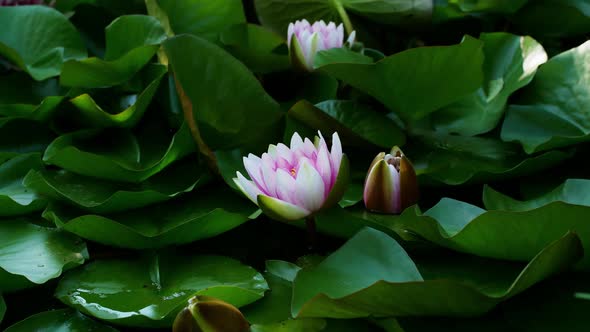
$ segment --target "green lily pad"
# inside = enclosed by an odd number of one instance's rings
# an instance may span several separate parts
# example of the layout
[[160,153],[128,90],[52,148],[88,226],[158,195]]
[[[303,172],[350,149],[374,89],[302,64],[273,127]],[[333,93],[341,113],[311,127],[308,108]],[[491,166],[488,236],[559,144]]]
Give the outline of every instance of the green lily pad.
[[[0,21],[3,25],[0,34],[0,54],[16,66],[30,74],[36,80],[43,80],[60,74],[64,62],[71,59],[82,59],[87,57],[86,49],[82,40],[75,28],[63,14],[54,9],[47,6],[14,6],[14,7],[0,7]],[[35,22],[35,24],[23,24],[23,22]]]
[[179,310],[186,306],[189,298],[195,295],[205,295],[215,297],[238,307],[243,306],[262,298],[268,286],[262,275],[252,268],[230,258],[219,256],[198,256],[179,253],[169,253],[137,259],[98,260],[70,272],[61,279],[54,295],[66,304],[95,317],[121,325],[148,327],[169,327]]
[[122,84],[127,81],[149,62],[156,53],[160,44],[166,37],[164,29],[156,18],[143,15],[127,15],[116,18],[106,29],[106,50],[104,59],[92,58],[81,60],[71,60],[66,62],[63,68],[60,83],[65,86],[69,86],[89,88],[98,88]]
[[343,11],[365,17],[373,21],[388,24],[402,24],[407,22],[427,20],[430,16],[433,2],[424,0],[410,1],[370,0],[291,0],[286,2],[282,0],[255,0],[256,11],[262,24],[269,27],[278,33],[286,34],[288,23],[305,18],[311,22],[320,20],[341,22],[339,11]]
[[530,156],[525,155],[518,146],[491,138],[450,135],[435,133],[422,133],[422,135],[409,138],[410,146],[404,150],[411,151],[409,156],[420,179],[423,183],[457,185],[465,183],[473,183],[484,182],[497,179],[503,179],[530,174],[552,167],[573,156],[574,151],[563,151],[555,150]]
[[570,145],[590,140],[590,117],[582,105],[586,105],[590,100],[590,92],[586,88],[590,83],[590,77],[584,74],[590,70],[590,41],[579,46],[564,52],[550,59],[545,65],[541,66],[532,82],[522,92],[520,96],[508,110],[502,127],[501,136],[504,141],[518,141],[527,153],[532,153]]
[[88,258],[86,244],[77,237],[55,229],[34,225],[22,220],[9,221],[5,220],[0,223],[0,291],[12,291],[23,286],[23,281],[36,284],[42,284],[61,275],[62,271],[81,264]]
[[[336,63],[323,66],[319,69],[374,97],[381,102],[390,110],[407,120],[417,120],[434,111],[455,101],[479,88],[483,80],[482,64],[483,60],[482,42],[467,35],[460,44],[449,46],[435,46],[410,49],[387,57],[373,64],[345,63]],[[428,98],[424,98],[424,91],[429,91]]]
[[[153,64],[146,67],[145,73],[143,79],[145,83],[145,87],[140,93],[128,95],[124,97],[125,104],[120,106],[121,110],[113,110],[112,106],[108,107],[105,106],[106,110],[97,103],[90,94],[85,93],[69,100],[79,110],[74,114],[70,115],[76,122],[85,128],[92,128],[113,127],[130,128],[135,126],[141,119],[157,91],[162,79],[167,72],[166,66]],[[111,94],[109,99],[113,99]]]
[[531,37],[523,37],[501,32],[495,33],[484,33],[479,38],[484,44],[483,50],[485,59],[483,64],[484,76],[484,84],[477,91],[446,107],[433,113],[430,120],[436,131],[470,136],[485,133],[495,128],[503,116],[508,98],[512,93],[526,85],[532,80],[539,65],[547,61],[547,54],[541,45]]
[[[55,134],[44,124],[37,121],[15,118],[0,119],[0,162],[3,162],[21,154],[33,153],[34,152],[43,153],[47,147],[55,137]],[[22,135],[23,131],[27,133],[27,136]]]
[[67,202],[90,212],[98,214],[109,213],[133,209],[168,200],[208,183],[211,177],[209,173],[203,166],[199,166],[197,160],[191,159],[174,164],[149,179],[138,184],[120,183],[106,181],[79,175],[63,170],[39,171],[30,171],[24,180],[25,186],[46,197]]
[[500,302],[520,293],[539,281],[565,269],[578,260],[583,253],[578,237],[572,233],[568,233],[550,244],[536,255],[526,266],[498,261],[483,261],[479,258],[469,257],[443,260],[435,256],[415,264],[397,242],[382,232],[368,228],[361,231],[343,246],[315,267],[305,268],[298,272],[293,284],[292,314],[296,317],[327,317],[338,318],[408,316],[462,316],[479,315],[490,310]]
[[11,118],[23,118],[40,121],[45,121],[51,117],[59,104],[63,101],[64,97],[60,95],[60,91],[57,80],[53,79],[49,79],[41,82],[34,81],[26,73],[14,71],[6,75],[0,76],[0,116]]
[[291,66],[288,56],[288,49],[284,38],[267,29],[258,25],[250,24],[239,24],[229,28],[220,34],[220,40],[223,46],[226,50],[245,64],[254,72],[263,74],[268,73],[286,70]]
[[234,228],[249,220],[249,217],[255,209],[251,204],[223,188],[216,189],[204,188],[203,189],[167,202],[121,213],[104,215],[88,214],[82,211],[66,206],[55,204],[50,205],[43,215],[46,219],[51,220],[58,226],[83,238],[93,241],[112,246],[138,249],[163,247],[174,244],[183,244],[215,236]]
[[405,136],[401,128],[384,114],[379,113],[367,106],[356,102],[350,101],[328,100],[315,105],[315,106],[304,100],[297,103],[289,110],[288,116],[312,128],[321,130],[326,135],[337,132],[345,144],[362,147],[370,144],[389,149],[395,145],[403,145],[405,142]]
[[[408,209],[396,220],[392,220],[392,228],[401,234],[408,233],[414,234],[434,243],[459,251],[486,257],[508,260],[524,261],[529,260],[540,250],[566,232],[571,231],[579,234],[584,248],[590,248],[590,225],[584,221],[589,209],[588,195],[583,194],[590,191],[590,180],[568,180],[565,184],[546,194],[530,201],[520,202],[505,196],[488,187],[484,188],[484,202],[488,211],[461,201],[445,198],[432,208],[422,214],[417,207]],[[586,256],[579,262],[578,267],[586,268],[590,267],[590,256]]]
[[55,165],[72,172],[92,177],[123,182],[141,182],[156,174],[173,162],[195,151],[195,144],[187,125],[183,124],[168,143],[168,130],[164,123],[158,123],[151,121],[142,128],[133,132],[121,129],[93,130],[76,132],[63,135],[54,140],[46,149],[43,159],[47,164]]
[[[193,119],[204,142],[212,149],[228,149],[247,146],[266,145],[274,137],[278,137],[281,131],[281,120],[283,115],[280,111],[279,104],[268,95],[259,82],[246,66],[219,47],[196,36],[184,35],[168,39],[163,45],[177,81],[177,88],[184,110],[185,118]],[[192,54],[200,54],[196,59]],[[231,99],[227,96],[231,90]]]
[[[570,0],[566,1],[546,0],[529,1],[519,11],[510,17],[511,22],[519,31],[523,31],[534,36],[538,36],[560,38],[575,36],[580,36],[590,32],[590,14],[587,7],[588,3],[584,0]],[[551,16],[551,20],[546,19]]]
[[1,164],[0,165],[0,216],[4,217],[9,216],[13,216],[26,214],[43,209],[46,204],[46,200],[41,197],[34,191],[24,186],[23,181],[26,174],[29,170],[38,170],[42,168],[42,162],[39,154],[34,153],[32,154],[26,154],[17,156]]
[[39,313],[31,316],[7,328],[4,332],[19,332],[42,331],[76,332],[82,331],[103,332],[116,332],[117,330],[109,326],[98,323],[74,310],[70,309],[61,309],[59,310],[53,310]]

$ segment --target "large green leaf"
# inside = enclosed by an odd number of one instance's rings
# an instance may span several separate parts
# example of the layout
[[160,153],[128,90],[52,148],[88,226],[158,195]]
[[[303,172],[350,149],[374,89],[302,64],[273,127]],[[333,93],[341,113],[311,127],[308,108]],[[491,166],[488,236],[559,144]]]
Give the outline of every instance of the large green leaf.
[[62,205],[53,204],[43,213],[44,217],[56,223],[56,225],[83,238],[111,246],[140,249],[147,248],[158,248],[170,245],[189,243],[202,239],[209,238],[230,230],[247,221],[255,209],[252,205],[222,187],[218,189],[209,189],[205,188],[199,192],[184,195],[180,198],[139,209],[113,214],[102,215],[92,214]]
[[241,0],[220,0],[216,1],[202,0],[155,0],[159,7],[167,16],[171,28],[175,34],[193,34],[214,42],[218,37],[218,35],[232,25],[246,23],[246,19],[243,10]]
[[40,82],[33,81],[26,73],[14,71],[5,75],[0,75],[0,116],[13,118],[13,117],[44,121],[51,117],[57,107],[64,98],[60,93],[58,83],[56,79],[50,79]]
[[73,235],[51,228],[34,225],[22,220],[9,221],[3,220],[0,224],[0,291],[12,291],[18,285],[22,285],[24,280],[37,284],[41,284],[59,276],[63,270],[82,264],[88,255],[85,243]]
[[361,147],[370,144],[389,149],[395,145],[403,145],[405,142],[405,136],[401,129],[394,121],[390,119],[384,114],[378,112],[366,105],[351,101],[328,100],[315,105],[315,106],[305,101],[301,101],[296,104],[289,110],[288,115],[292,118],[314,129],[321,130],[325,135],[329,135],[334,131],[338,132],[341,139],[347,144]]
[[0,7],[0,21],[3,25],[0,34],[0,55],[4,57],[23,70],[27,72],[36,80],[42,80],[60,74],[64,62],[71,59],[82,59],[87,57],[87,53],[81,38],[73,25],[59,12],[47,6],[17,6],[13,7]]
[[195,146],[188,128],[185,124],[177,131],[170,141],[168,141],[168,130],[165,123],[157,123],[149,121],[135,134],[128,130],[117,129],[81,131],[63,135],[54,140],[46,149],[43,159],[46,163],[55,165],[78,174],[105,179],[124,182],[141,182],[156,174],[170,164],[194,151]]
[[[578,233],[585,248],[590,248],[590,225],[586,223],[584,217],[589,211],[588,193],[590,189],[590,180],[569,180],[565,184],[546,194],[527,202],[518,202],[495,191],[487,186],[484,191],[484,202],[488,211],[464,202],[446,198],[422,214],[417,207],[408,209],[396,220],[392,220],[391,227],[401,234],[408,233],[415,234],[427,240],[452,249],[481,256],[509,260],[526,261],[535,256],[538,251],[568,231]],[[577,266],[584,268],[590,267],[590,256],[585,256]]]
[[[186,118],[193,119],[198,127],[202,138],[212,149],[223,149],[249,145],[260,142],[266,143],[279,134],[281,114],[278,103],[271,98],[252,74],[244,65],[217,46],[199,37],[184,35],[169,39],[163,44],[176,79]],[[193,54],[200,54],[196,58]]]
[[106,51],[104,60],[97,58],[90,58],[82,60],[70,60],[64,64],[60,81],[62,85],[89,88],[97,88],[121,84],[128,80],[147,64],[157,51],[161,42],[166,38],[165,32],[159,21],[155,17],[140,15],[127,15],[115,19],[106,29]]
[[291,65],[289,61],[287,45],[282,37],[260,26],[252,24],[240,24],[229,28],[221,34],[220,39],[223,46],[226,50],[245,64],[255,73],[269,73],[289,69]]
[[196,160],[190,159],[174,164],[160,173],[138,184],[112,182],[79,175],[63,170],[37,171],[30,171],[24,180],[24,185],[32,191],[53,199],[67,202],[90,212],[99,214],[108,213],[133,209],[168,200],[208,183],[211,177],[209,173],[203,166],[199,166]]
[[70,309],[62,309],[43,312],[33,315],[15,324],[3,331],[8,332],[27,332],[34,331],[41,332],[45,331],[74,332],[90,331],[95,332],[116,332],[117,330],[113,328],[94,321],[74,310]]
[[586,88],[590,83],[590,42],[586,42],[580,46],[564,52],[550,59],[545,65],[541,66],[531,84],[524,89],[519,99],[508,109],[501,133],[502,139],[508,141],[518,141],[528,153],[570,145],[590,139],[590,117],[584,105],[590,104],[590,91]]
[[432,9],[432,1],[422,0],[413,1],[399,0],[292,0],[288,1],[278,0],[254,0],[259,20],[264,24],[279,33],[286,33],[288,24],[304,18],[312,22],[322,19],[326,21],[341,21],[339,11],[348,12],[360,15],[377,22],[389,24],[398,24],[410,20],[423,20],[429,17]]
[[120,99],[113,95],[112,91],[106,96],[107,105],[100,106],[94,98],[89,94],[85,93],[69,100],[77,108],[69,116],[68,120],[85,128],[119,127],[128,128],[135,126],[139,122],[149,106],[157,90],[162,79],[167,72],[166,66],[153,64],[155,65],[149,65],[139,74],[146,87],[139,93],[126,94]]
[[484,74],[484,84],[475,92],[450,105],[432,114],[431,121],[434,128],[438,131],[470,136],[487,132],[495,128],[502,117],[509,96],[515,91],[529,83],[533,78],[538,66],[547,61],[547,55],[541,45],[530,37],[523,37],[501,32],[495,33],[484,33],[479,37],[484,43],[483,51],[485,58],[483,66]]
[[40,170],[42,166],[40,155],[36,153],[30,154],[23,154],[0,164],[0,217],[20,215],[26,214],[43,209],[47,202],[35,192],[25,187],[23,183],[23,179],[29,170]]
[[[34,152],[43,153],[47,147],[56,136],[46,125],[36,121],[23,119],[0,119],[0,163],[20,154],[24,154]],[[28,134],[23,135],[23,131]]]
[[532,156],[525,156],[518,147],[495,139],[479,137],[471,137],[430,133],[425,133],[420,136],[414,136],[409,139],[410,145],[406,150],[412,162],[417,173],[425,183],[457,185],[469,182],[474,183],[526,175],[555,166],[564,160],[572,156],[573,152],[555,150]]
[[98,260],[70,272],[61,279],[54,295],[63,302],[97,318],[119,324],[146,327],[169,327],[178,311],[187,305],[187,300],[194,295],[206,295],[216,297],[237,307],[245,305],[262,298],[268,286],[262,275],[252,268],[230,258],[219,256],[198,256],[179,253],[171,253],[147,256],[142,259],[128,259]]
[[377,317],[426,315],[437,316],[445,315],[458,316],[478,315],[491,309],[498,303],[523,291],[539,281],[565,269],[579,259],[583,253],[579,239],[571,232],[553,242],[541,251],[525,266],[496,261],[487,261],[471,257],[454,258],[443,260],[439,257],[432,257],[424,261],[418,261],[418,268],[398,243],[385,234],[373,229],[364,229],[316,267],[305,268],[298,272],[293,285],[292,314],[298,317],[323,317],[346,318],[373,316]]
[[459,45],[425,47],[410,49],[385,58],[374,64],[344,63],[336,63],[319,67],[324,71],[360,90],[376,98],[392,111],[407,120],[416,120],[473,92],[481,86],[483,78],[482,67],[483,59],[482,42],[467,35]]
[[468,15],[478,16],[484,14],[503,14],[508,15],[513,14],[525,5],[530,0],[437,0],[433,2],[433,21],[437,23],[453,19],[462,18]]

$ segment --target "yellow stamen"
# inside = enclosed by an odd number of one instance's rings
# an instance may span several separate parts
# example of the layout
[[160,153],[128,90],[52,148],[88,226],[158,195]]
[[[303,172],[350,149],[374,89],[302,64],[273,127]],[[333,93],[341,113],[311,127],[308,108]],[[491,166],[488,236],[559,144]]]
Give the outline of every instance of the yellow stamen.
[[295,168],[292,168],[290,171],[291,175],[294,176],[296,175],[296,171]]

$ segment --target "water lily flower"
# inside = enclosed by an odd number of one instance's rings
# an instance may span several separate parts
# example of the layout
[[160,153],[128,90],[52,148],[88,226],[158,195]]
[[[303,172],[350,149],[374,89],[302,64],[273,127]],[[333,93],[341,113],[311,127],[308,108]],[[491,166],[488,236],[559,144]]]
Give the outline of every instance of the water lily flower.
[[305,218],[310,218],[319,211],[335,204],[341,199],[348,181],[348,161],[342,150],[341,142],[337,133],[333,133],[331,150],[329,150],[326,142],[320,132],[314,143],[306,137],[304,141],[299,134],[295,133],[291,138],[290,147],[280,143],[276,145],[270,145],[267,152],[260,157],[251,154],[243,158],[244,165],[251,181],[239,172],[233,180],[240,190],[252,201],[260,207],[265,214],[274,219],[285,221],[293,221]]
[[[313,63],[317,52],[333,48],[341,48],[344,44],[344,31],[342,23],[337,26],[333,21],[326,24],[323,20],[315,22],[311,25],[306,19],[294,23],[290,23],[288,29],[288,46],[290,51],[290,55],[292,63],[308,71],[314,71]],[[349,36],[347,41],[350,46],[354,41],[356,34],[354,30]]]
[[191,298],[187,307],[180,311],[175,320],[173,326],[173,332],[217,332],[221,331],[228,332],[247,332],[251,330],[249,324],[243,315],[237,308],[230,304],[215,298],[207,296],[198,295]]
[[406,208],[416,203],[418,198],[418,185],[415,171],[411,163],[401,150],[396,145],[388,155],[384,152],[379,153],[374,159],[370,167],[365,181],[363,198],[366,208],[372,211],[384,213],[397,214],[401,212]]

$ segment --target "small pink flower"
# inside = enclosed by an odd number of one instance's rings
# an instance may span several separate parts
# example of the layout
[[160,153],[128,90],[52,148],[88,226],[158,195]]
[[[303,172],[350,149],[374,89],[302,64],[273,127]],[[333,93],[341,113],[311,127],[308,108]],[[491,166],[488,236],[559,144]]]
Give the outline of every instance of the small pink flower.
[[246,179],[241,173],[237,171],[237,178],[233,179],[235,183],[244,194],[257,205],[270,217],[275,219],[291,221],[311,216],[322,209],[337,203],[343,195],[348,179],[348,162],[342,151],[341,143],[337,133],[333,133],[331,150],[329,150],[326,142],[320,133],[313,144],[308,138],[303,139],[296,133],[291,138],[290,147],[280,143],[276,145],[269,145],[268,151],[260,157],[251,154],[243,158],[244,166],[251,180]]
[[[330,22],[326,25],[324,21],[318,21],[311,25],[306,19],[294,23],[290,23],[288,29],[288,44],[292,58],[295,57],[297,61],[304,65],[308,71],[313,71],[313,65],[316,53],[320,51],[335,48],[341,48],[344,44],[344,32],[342,24],[336,26],[335,22]],[[349,36],[347,42],[353,44],[355,37],[355,30]]]
[[28,5],[40,5],[45,4],[43,0],[0,0],[0,7],[3,6],[9,6]]

